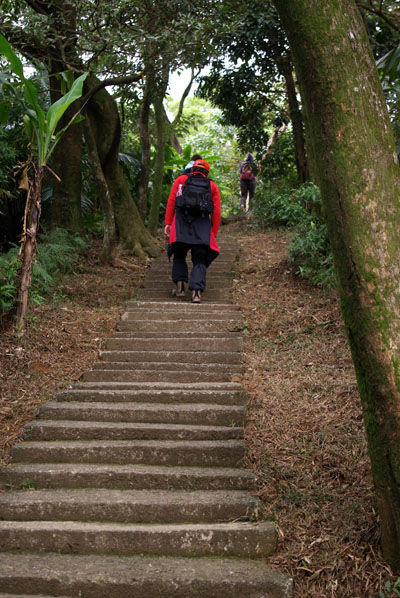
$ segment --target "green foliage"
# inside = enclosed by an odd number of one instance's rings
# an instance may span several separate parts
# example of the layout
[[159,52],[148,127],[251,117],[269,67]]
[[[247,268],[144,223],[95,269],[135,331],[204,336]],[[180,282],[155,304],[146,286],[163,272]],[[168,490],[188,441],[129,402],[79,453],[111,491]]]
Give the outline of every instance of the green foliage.
[[261,178],[275,184],[279,183],[280,186],[282,182],[289,188],[294,188],[297,184],[297,173],[295,165],[294,146],[293,133],[291,123],[285,132],[280,138],[278,142],[273,147],[271,153],[267,155],[263,163]]
[[333,286],[335,282],[333,260],[318,187],[312,183],[307,183],[296,189],[291,190],[284,186],[258,186],[257,190],[253,217],[257,225],[263,228],[273,225],[285,226],[292,230],[292,237],[289,249],[289,260],[296,265],[298,274],[317,286]]
[[[77,235],[62,229],[56,229],[41,236],[40,250],[37,255],[37,259],[33,267],[30,300],[36,303],[42,303],[49,292],[53,290],[61,275],[71,271],[76,267],[79,259],[79,252],[87,247],[87,242]],[[0,313],[6,313],[13,307],[17,289],[17,276],[20,263],[18,257],[18,247],[13,247],[10,251],[0,257]]]
[[18,253],[18,247],[13,247],[8,253],[0,256],[0,313],[6,313],[13,307],[17,287],[16,278],[19,266]]
[[[64,131],[66,127],[55,133],[56,126],[65,112],[72,103],[82,95],[83,82],[89,73],[85,73],[76,79],[67,93],[50,106],[46,114],[42,109],[37,88],[31,80],[25,78],[22,63],[4,36],[0,34],[0,52],[8,61],[12,72],[23,87],[24,93],[24,99],[27,105],[27,112],[24,118],[26,132],[29,140],[36,148],[39,165],[45,165]],[[8,119],[8,105],[3,103],[0,115],[4,119]],[[13,80],[11,76],[7,85],[13,89]]]
[[396,596],[400,596],[400,577],[398,577],[393,583],[389,580],[385,583],[384,587],[379,591],[379,598],[393,598]]
[[299,199],[295,192],[291,192],[290,187],[284,183],[280,183],[280,185],[270,184],[265,185],[261,180],[257,186],[253,216],[254,220],[259,227],[265,228],[271,225],[285,226],[292,228],[303,223],[304,218],[305,206],[303,201]]

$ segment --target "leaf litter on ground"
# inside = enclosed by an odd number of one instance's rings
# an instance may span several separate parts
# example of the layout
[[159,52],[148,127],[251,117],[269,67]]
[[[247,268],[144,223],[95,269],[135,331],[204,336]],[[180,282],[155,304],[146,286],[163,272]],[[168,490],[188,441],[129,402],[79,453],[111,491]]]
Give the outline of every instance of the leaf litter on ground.
[[312,286],[296,276],[294,266],[287,262],[287,248],[291,237],[284,229],[257,233],[250,225],[236,223],[229,228],[241,244],[242,249],[235,273],[234,300],[245,316],[243,385],[248,394],[248,420],[245,434],[248,445],[248,466],[253,469],[259,480],[259,494],[264,502],[264,516],[275,519],[278,527],[279,550],[269,563],[294,577],[294,598],[376,598],[388,579],[392,585],[395,579],[383,559],[379,543],[379,527],[361,407],[354,370],[335,291],[325,291]]

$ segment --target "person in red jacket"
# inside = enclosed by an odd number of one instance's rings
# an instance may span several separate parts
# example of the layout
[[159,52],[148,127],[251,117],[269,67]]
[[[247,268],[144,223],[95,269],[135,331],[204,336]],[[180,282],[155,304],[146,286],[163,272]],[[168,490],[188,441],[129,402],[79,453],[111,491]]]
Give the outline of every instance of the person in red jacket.
[[[173,295],[179,297],[185,297],[185,284],[189,282],[189,287],[192,292],[192,302],[200,303],[201,295],[206,285],[206,269],[219,254],[219,249],[216,239],[220,223],[221,207],[219,190],[216,184],[208,178],[210,166],[206,161],[199,159],[193,163],[190,175],[183,174],[174,181],[170,193],[166,209],[164,233],[169,237],[168,257],[173,256],[172,279],[176,286],[173,291]],[[186,257],[190,249],[193,266],[189,281]]]

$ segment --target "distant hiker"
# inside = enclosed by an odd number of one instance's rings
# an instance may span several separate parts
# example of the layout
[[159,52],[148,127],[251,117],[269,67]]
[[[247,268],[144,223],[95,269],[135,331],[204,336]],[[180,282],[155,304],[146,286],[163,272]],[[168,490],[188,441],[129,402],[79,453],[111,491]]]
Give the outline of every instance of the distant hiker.
[[193,165],[196,160],[200,160],[202,159],[200,154],[194,154],[188,164],[186,165],[184,170],[182,174],[187,174],[187,175],[191,173],[191,169]]
[[[192,292],[192,302],[201,303],[201,294],[204,290],[206,285],[206,269],[219,254],[216,238],[220,223],[220,216],[221,210],[219,189],[215,183],[208,178],[210,165],[205,161],[197,158],[192,166],[189,175],[185,174],[180,175],[172,185],[166,209],[164,233],[169,236],[168,257],[173,256],[172,279],[176,286],[173,291],[173,295],[177,297],[185,297],[185,284],[189,282],[189,287]],[[193,266],[189,280],[186,257],[190,249]]]
[[[256,170],[256,164],[254,158],[251,153],[248,153],[245,161],[241,164],[240,169],[240,189],[241,197],[240,204],[242,208],[248,211],[250,203],[251,203],[254,197],[256,185],[256,178],[255,174]],[[248,199],[248,204],[247,201],[247,196],[249,196]]]

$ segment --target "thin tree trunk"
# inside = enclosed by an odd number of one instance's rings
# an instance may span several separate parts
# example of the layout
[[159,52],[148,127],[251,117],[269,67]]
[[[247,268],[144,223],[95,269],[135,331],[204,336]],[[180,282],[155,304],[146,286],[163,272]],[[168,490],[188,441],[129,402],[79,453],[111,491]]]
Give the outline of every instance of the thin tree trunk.
[[297,98],[295,83],[293,78],[293,74],[291,61],[287,58],[283,58],[281,65],[281,71],[284,76],[293,132],[296,168],[299,182],[303,183],[307,181],[309,177],[306,154],[305,140],[303,130],[303,122],[301,110]]
[[166,140],[166,124],[164,116],[163,103],[163,97],[157,97],[154,103],[155,118],[157,131],[157,141],[155,167],[153,185],[151,206],[148,226],[149,232],[154,236],[156,235],[159,223],[160,206],[162,198],[162,186],[164,171],[165,152]]
[[155,165],[151,206],[148,227],[151,234],[155,236],[157,232],[159,221],[160,208],[162,197],[162,186],[164,173],[165,151],[167,140],[167,126],[165,119],[165,113],[163,105],[163,101],[167,90],[169,75],[169,64],[166,58],[162,59],[161,77],[157,82],[157,86],[154,93],[154,98],[153,102],[157,134],[157,141]]
[[365,28],[354,0],[274,0],[290,43],[318,170],[318,178],[327,215],[329,233],[338,277],[342,311],[351,348],[361,397],[380,520],[383,553],[396,572],[400,572],[400,297],[399,289],[400,264],[400,174],[393,136],[384,98]]
[[17,301],[16,328],[20,335],[24,330],[26,321],[29,293],[32,277],[32,270],[37,251],[37,237],[39,226],[41,211],[41,190],[45,171],[45,167],[39,166],[36,171],[33,181],[29,181],[26,173],[25,187],[27,194],[24,222],[24,227],[20,253],[21,264],[20,273],[20,284],[18,292]]
[[269,40],[274,54],[277,67],[280,73],[285,79],[286,94],[289,106],[291,122],[292,122],[294,145],[295,162],[299,182],[304,183],[309,177],[306,156],[306,151],[305,140],[303,132],[303,122],[301,110],[297,98],[296,88],[293,76],[293,66],[290,56],[284,54],[278,42],[278,37],[275,35],[270,35]]
[[138,206],[140,214],[144,222],[147,215],[147,209],[148,189],[150,177],[150,146],[149,121],[151,101],[150,86],[151,77],[148,75],[146,78],[139,118],[139,132],[141,147],[141,164],[140,177],[138,189]]

